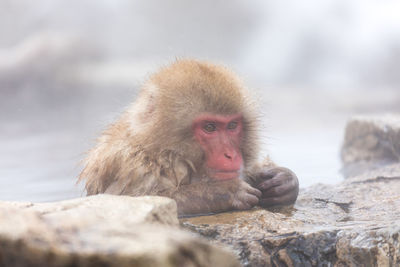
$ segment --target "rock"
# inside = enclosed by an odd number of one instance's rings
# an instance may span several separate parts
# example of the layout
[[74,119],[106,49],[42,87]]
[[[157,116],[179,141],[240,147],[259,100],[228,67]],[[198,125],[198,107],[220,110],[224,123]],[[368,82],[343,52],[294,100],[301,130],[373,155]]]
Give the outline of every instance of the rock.
[[208,216],[181,219],[182,225],[187,228],[204,236],[216,244],[224,244],[233,249],[244,266],[400,266],[400,164],[394,164],[372,172],[367,172],[357,177],[349,178],[336,186],[317,184],[301,191],[297,202],[294,207],[277,208],[268,210],[259,208],[248,211],[226,213]]
[[[60,212],[63,216],[68,217],[67,225],[71,224],[72,220],[82,225],[84,223],[88,225],[96,223],[100,220],[113,222],[120,219],[121,214],[125,214],[124,223],[130,224],[151,223],[159,223],[174,226],[179,224],[177,217],[177,210],[175,201],[164,197],[151,196],[136,197],[105,195],[96,195],[84,198],[68,200],[54,203],[23,203],[15,202],[10,204],[19,207],[24,207],[37,212],[49,219],[59,220]],[[64,222],[57,222],[60,227]],[[0,201],[0,207],[2,206]]]
[[348,123],[346,128],[344,140],[342,147],[341,156],[343,164],[343,174],[348,177],[360,174],[366,170],[372,170],[391,163],[400,162],[400,114],[390,114],[383,116],[360,116],[352,118]]
[[176,202],[170,199],[161,197],[140,197],[134,198],[126,196],[97,195],[90,197],[59,202],[34,204],[30,203],[0,202],[0,266],[238,266],[238,262],[228,251],[209,244],[197,236],[179,229],[177,217]]

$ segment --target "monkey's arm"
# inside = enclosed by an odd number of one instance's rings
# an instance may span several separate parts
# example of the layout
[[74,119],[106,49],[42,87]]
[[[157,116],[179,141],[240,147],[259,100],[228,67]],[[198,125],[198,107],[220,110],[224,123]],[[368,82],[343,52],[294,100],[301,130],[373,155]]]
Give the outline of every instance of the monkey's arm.
[[252,187],[247,183],[239,179],[231,179],[233,180],[200,182],[184,185],[180,185],[178,188],[165,190],[157,194],[173,198],[177,202],[178,212],[179,216],[186,215],[196,215],[221,212],[230,210],[239,209],[237,210],[249,209],[256,205],[261,197],[261,193],[259,190]]
[[262,163],[254,166],[248,170],[247,169],[245,179],[248,183],[262,192],[262,195],[259,202],[259,205],[265,207],[279,205],[287,205],[294,204],[297,198],[299,190],[299,184],[297,176],[290,170],[286,168],[277,166],[268,158]]

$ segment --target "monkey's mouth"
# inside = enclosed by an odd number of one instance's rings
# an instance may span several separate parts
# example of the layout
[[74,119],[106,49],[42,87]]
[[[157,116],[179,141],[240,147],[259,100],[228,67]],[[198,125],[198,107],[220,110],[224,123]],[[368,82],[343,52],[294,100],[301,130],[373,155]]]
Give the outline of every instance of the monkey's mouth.
[[232,179],[239,178],[240,174],[240,170],[234,171],[225,171],[217,170],[213,170],[210,172],[210,176],[215,179],[220,180],[228,180]]

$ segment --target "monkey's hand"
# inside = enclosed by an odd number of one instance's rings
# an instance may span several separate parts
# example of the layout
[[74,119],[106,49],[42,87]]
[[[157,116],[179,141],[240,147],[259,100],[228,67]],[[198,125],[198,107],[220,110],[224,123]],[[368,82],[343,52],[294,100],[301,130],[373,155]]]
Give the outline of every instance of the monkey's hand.
[[213,181],[194,183],[180,186],[179,190],[172,192],[164,192],[162,195],[170,197],[176,200],[178,209],[179,216],[196,215],[202,215],[211,213],[222,212],[236,209],[240,210],[249,209],[258,204],[262,194],[261,191],[251,186],[246,182],[237,178],[223,181]]
[[255,188],[254,188],[247,183],[239,179],[236,179],[236,184],[237,188],[232,191],[236,192],[233,197],[232,206],[234,209],[243,210],[249,209],[258,204],[259,203],[259,199],[262,195],[261,191]]
[[282,167],[273,167],[275,168],[263,169],[256,174],[255,173],[257,184],[253,185],[262,192],[262,195],[259,202],[259,206],[266,207],[278,205],[288,205],[293,204],[296,200],[298,195],[299,189],[299,185],[297,177],[292,171],[286,168]]

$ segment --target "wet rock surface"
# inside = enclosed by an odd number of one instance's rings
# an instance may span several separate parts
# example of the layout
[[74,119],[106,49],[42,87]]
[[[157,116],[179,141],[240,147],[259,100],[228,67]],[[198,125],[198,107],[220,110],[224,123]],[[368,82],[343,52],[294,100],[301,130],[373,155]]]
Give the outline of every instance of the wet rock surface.
[[360,174],[366,170],[372,170],[393,163],[400,162],[400,114],[388,114],[384,116],[358,116],[351,119],[347,123],[344,140],[342,147],[341,156],[343,164],[343,174],[348,177]]
[[175,202],[171,199],[159,197],[141,197],[135,198],[124,196],[99,195],[91,197],[51,203],[34,203],[0,202],[0,266],[238,266],[238,262],[229,252],[209,244],[202,239],[179,229]]
[[233,249],[244,266],[398,266],[400,262],[400,164],[388,166],[379,170],[349,179],[336,186],[318,184],[301,191],[298,201],[294,207],[278,208],[274,210],[256,209],[250,211],[226,213],[216,215],[181,219],[181,224],[186,228],[201,234],[213,242],[227,245]]

